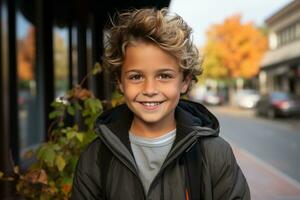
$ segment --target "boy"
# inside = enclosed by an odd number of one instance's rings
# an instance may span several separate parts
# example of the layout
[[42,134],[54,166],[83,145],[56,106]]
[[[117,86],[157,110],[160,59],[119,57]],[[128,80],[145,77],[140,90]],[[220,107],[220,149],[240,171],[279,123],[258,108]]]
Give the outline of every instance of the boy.
[[169,200],[200,199],[208,200],[213,199],[250,199],[249,189],[244,176],[237,164],[229,144],[219,137],[219,124],[216,118],[205,108],[200,104],[180,99],[181,95],[187,93],[191,84],[201,72],[197,48],[192,43],[190,36],[191,30],[187,24],[177,15],[171,16],[166,10],[143,9],[127,12],[119,15],[110,32],[104,57],[104,63],[112,70],[126,103],[109,110],[101,115],[95,126],[100,137],[90,144],[81,156],[75,174],[72,193],[72,199],[82,199],[135,200],[150,199],[154,200],[163,199]]

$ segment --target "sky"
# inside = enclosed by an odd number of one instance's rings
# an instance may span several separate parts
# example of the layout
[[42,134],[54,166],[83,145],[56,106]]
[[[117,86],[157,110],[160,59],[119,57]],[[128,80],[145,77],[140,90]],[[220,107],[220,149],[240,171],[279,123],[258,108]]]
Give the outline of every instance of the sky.
[[263,25],[265,20],[272,15],[277,11],[292,1],[293,0],[171,0],[171,3],[169,7],[169,10],[178,14],[192,27],[193,31],[193,37],[194,43],[198,46],[203,46],[205,42],[205,33],[212,24],[221,23],[228,17],[235,14],[241,14],[243,22],[247,22],[251,21],[258,25]]

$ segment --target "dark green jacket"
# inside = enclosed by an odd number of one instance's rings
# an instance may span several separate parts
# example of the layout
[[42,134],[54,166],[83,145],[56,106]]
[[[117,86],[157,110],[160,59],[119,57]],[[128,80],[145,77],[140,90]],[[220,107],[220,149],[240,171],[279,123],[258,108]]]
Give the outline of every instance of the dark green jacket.
[[[131,112],[126,105],[119,106],[102,114],[97,122],[96,127],[99,136],[96,140],[92,142],[82,154],[78,163],[73,183],[72,196],[72,200],[92,200],[96,199],[121,200],[157,200],[161,199],[170,200],[182,200],[187,199],[186,194],[188,188],[187,183],[186,167],[183,158],[197,145],[201,146],[202,155],[201,166],[201,185],[198,187],[201,192],[202,200],[233,200],[241,199],[246,200],[250,199],[250,192],[245,178],[235,159],[231,147],[225,140],[218,136],[219,132],[219,124],[217,119],[204,107],[200,104],[184,100],[181,100],[176,109],[175,114],[177,125],[176,139],[172,148],[160,170],[150,186],[148,194],[145,194],[141,181],[138,175],[137,168],[130,145],[128,133],[133,116]],[[105,154],[101,161],[101,145],[107,149]],[[106,183],[101,183],[103,174],[104,172]],[[102,172],[103,168],[101,165],[106,165],[106,171]]]

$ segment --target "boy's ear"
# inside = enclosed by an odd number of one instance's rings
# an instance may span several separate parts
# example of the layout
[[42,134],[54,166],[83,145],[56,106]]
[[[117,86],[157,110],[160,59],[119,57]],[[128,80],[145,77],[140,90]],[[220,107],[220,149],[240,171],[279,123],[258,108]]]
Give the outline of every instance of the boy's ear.
[[118,85],[118,86],[121,92],[124,93],[123,85],[122,84],[120,80],[117,81]]
[[187,92],[192,80],[192,76],[188,75],[190,76],[185,77],[185,79],[183,81],[180,93],[183,94],[187,93]]

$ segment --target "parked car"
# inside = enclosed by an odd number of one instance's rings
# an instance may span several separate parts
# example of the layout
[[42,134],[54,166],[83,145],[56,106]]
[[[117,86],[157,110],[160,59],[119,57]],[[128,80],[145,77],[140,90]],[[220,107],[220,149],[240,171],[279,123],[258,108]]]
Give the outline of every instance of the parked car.
[[260,96],[257,90],[249,89],[245,89],[238,92],[237,93],[235,97],[235,103],[238,107],[242,108],[249,109],[255,108],[258,101],[260,97]]
[[284,92],[274,92],[269,94],[268,94],[261,97],[259,101],[257,102],[256,111],[257,115],[264,115],[270,118],[274,118],[280,116],[284,116],[289,117],[295,115],[300,115],[300,99],[295,96],[291,94]]
[[222,95],[216,92],[209,91],[207,92],[206,92],[203,99],[203,103],[209,105],[221,105],[223,104],[225,99],[224,98]]
[[195,87],[191,88],[190,92],[188,94],[189,99],[193,101],[203,103],[206,91],[206,88],[202,86],[203,87],[199,86],[193,86]]

